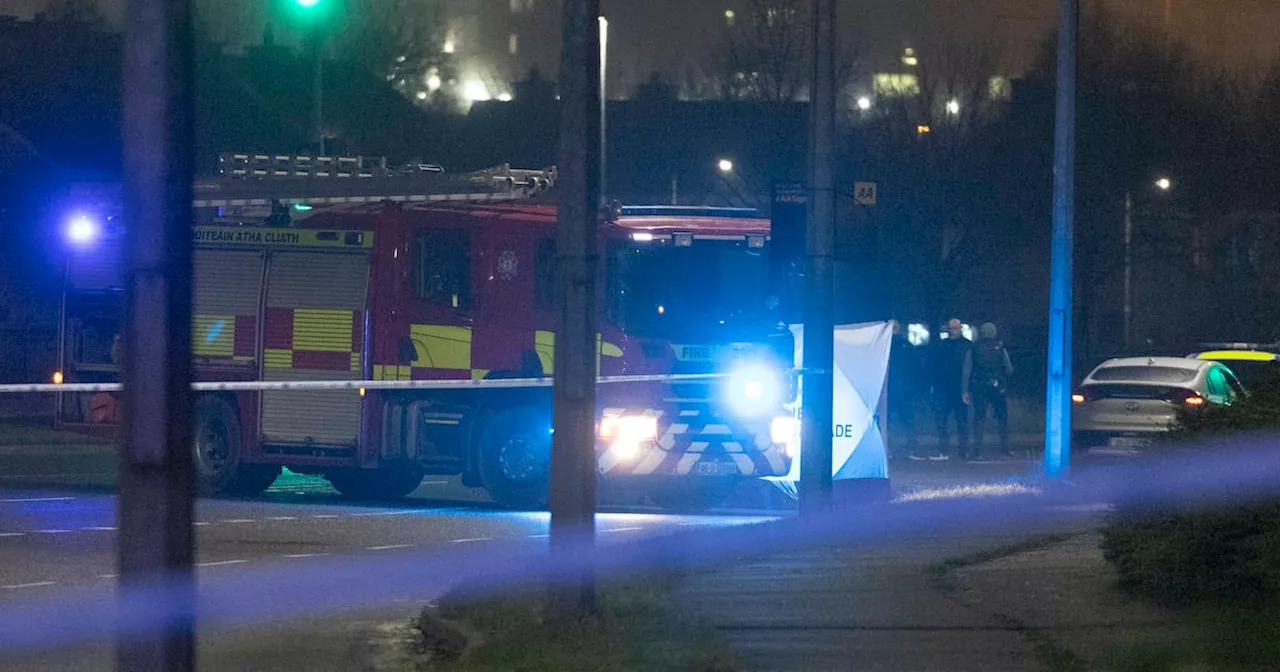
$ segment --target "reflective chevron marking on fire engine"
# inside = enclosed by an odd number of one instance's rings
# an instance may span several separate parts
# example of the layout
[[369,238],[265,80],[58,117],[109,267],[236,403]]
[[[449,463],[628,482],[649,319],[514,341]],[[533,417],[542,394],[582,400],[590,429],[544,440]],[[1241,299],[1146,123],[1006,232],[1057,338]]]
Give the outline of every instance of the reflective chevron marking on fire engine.
[[[470,327],[444,325],[414,324],[409,326],[409,338],[413,344],[415,358],[409,366],[385,364],[374,366],[374,379],[399,380],[427,379],[453,376],[450,372],[466,372],[474,380],[482,380],[495,368],[491,365],[486,367],[478,366],[474,351],[474,330]],[[534,331],[532,347],[545,375],[553,375],[555,339],[553,331]],[[605,340],[597,333],[597,371],[602,357],[622,357],[623,353],[620,347]]]
[[255,344],[256,315],[218,315],[198,314],[193,317],[192,350],[196,357],[229,358],[239,362],[252,361]]
[[264,340],[263,363],[266,369],[294,369],[316,371],[348,371],[357,373],[361,371],[362,323],[360,312],[348,310],[298,308],[269,308]]
[[[680,413],[677,419],[662,430],[657,441],[650,444],[631,462],[621,458],[612,450],[601,449],[599,459],[600,472],[607,475],[663,476],[699,474],[723,476],[734,475],[748,477],[786,474],[788,467],[783,447],[774,445],[765,427],[735,429],[724,422],[699,423],[690,420],[691,416]],[[602,411],[603,416],[643,416],[664,417],[664,411],[656,409],[610,407]],[[699,467],[700,462],[709,465],[705,470]]]

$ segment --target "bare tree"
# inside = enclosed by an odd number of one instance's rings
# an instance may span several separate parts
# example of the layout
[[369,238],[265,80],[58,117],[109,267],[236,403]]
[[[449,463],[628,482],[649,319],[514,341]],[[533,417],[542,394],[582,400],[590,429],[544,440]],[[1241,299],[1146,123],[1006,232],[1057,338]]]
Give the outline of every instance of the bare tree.
[[452,59],[444,50],[445,28],[441,13],[440,0],[348,0],[340,31],[332,39],[332,47],[339,58],[357,63],[390,82],[403,94],[418,102],[437,103],[456,76]]
[[918,62],[903,78],[904,89],[877,104],[881,117],[891,121],[899,139],[914,140],[925,126],[932,135],[935,144],[949,145],[954,140],[971,133],[980,125],[996,118],[1003,109],[1008,95],[1008,81],[1002,78],[1005,66],[1005,51],[1000,44],[990,41],[964,42],[953,39],[947,39],[917,56]]
[[726,98],[778,102],[798,100],[807,88],[809,56],[808,14],[809,2],[805,0],[750,0],[743,16],[733,16],[729,31],[726,52],[722,59],[723,77],[722,82],[723,92]]

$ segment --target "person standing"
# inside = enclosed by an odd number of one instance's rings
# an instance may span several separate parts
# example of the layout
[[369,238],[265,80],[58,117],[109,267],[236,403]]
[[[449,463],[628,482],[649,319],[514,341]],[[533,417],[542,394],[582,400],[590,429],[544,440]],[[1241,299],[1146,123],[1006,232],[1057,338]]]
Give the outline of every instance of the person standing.
[[[887,393],[888,411],[890,423],[889,442],[889,455],[892,460],[916,454],[917,444],[916,411],[921,385],[920,380],[923,368],[917,349],[902,332],[901,324],[895,320],[891,322],[893,331],[888,369]],[[902,442],[898,440],[899,433],[905,438]]]
[[1006,457],[1011,455],[1007,403],[1007,390],[1009,378],[1014,370],[1008,353],[998,335],[997,326],[988,322],[981,326],[979,339],[964,360],[963,380],[965,385],[964,398],[966,403],[971,403],[974,413],[974,449],[976,454],[984,449],[984,432],[988,409],[992,412],[998,425],[1001,452]]
[[929,460],[949,460],[950,444],[949,420],[955,416],[957,456],[963,459],[967,457],[969,444],[968,406],[965,401],[964,363],[972,349],[973,343],[963,335],[963,325],[959,319],[954,318],[948,321],[947,337],[942,339],[934,346],[931,366],[933,375],[933,400],[936,418],[938,439],[938,450]]

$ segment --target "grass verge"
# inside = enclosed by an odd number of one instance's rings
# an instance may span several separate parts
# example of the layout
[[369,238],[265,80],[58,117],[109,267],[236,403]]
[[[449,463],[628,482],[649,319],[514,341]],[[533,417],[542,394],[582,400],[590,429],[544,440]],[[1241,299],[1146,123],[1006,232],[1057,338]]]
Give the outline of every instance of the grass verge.
[[109,441],[84,434],[54,430],[49,425],[19,422],[0,424],[0,446],[55,446],[78,445],[95,445],[109,443]]
[[[935,588],[957,600],[963,601],[959,594],[959,588],[952,575],[957,570],[990,562],[1003,558],[1039,550],[1065,542],[1078,534],[1046,534],[1030,537],[1018,542],[959,556],[948,557],[930,566],[929,571]],[[984,611],[1004,628],[1017,632],[1029,642],[1047,670],[1054,672],[1084,672],[1089,669],[1086,661],[1058,641],[1043,629],[1032,627],[1015,617],[1005,613]]]
[[1280,669],[1280,606],[1261,610],[1204,608],[1183,612],[1181,626],[1175,634],[1135,644],[1120,653],[1112,667],[1117,672],[1160,672],[1180,670],[1216,670],[1226,672],[1259,672]]
[[673,576],[601,586],[598,593],[599,615],[580,623],[561,627],[544,620],[545,591],[475,600],[466,599],[464,591],[442,603],[439,613],[473,635],[476,640],[468,654],[456,662],[433,661],[432,669],[444,671],[513,670],[532,672],[573,670],[624,671],[671,670],[710,672],[742,669],[718,634],[681,610],[672,599],[678,581]]

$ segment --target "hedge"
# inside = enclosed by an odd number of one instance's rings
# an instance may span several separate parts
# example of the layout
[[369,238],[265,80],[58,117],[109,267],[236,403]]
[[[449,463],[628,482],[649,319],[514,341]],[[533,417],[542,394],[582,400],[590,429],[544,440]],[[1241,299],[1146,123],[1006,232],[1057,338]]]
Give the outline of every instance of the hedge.
[[[1248,505],[1199,502],[1195,508],[1158,508],[1137,504],[1122,505],[1103,530],[1103,553],[1118,571],[1123,588],[1169,605],[1212,603],[1250,607],[1280,599],[1280,498]],[[1229,407],[1209,409],[1202,413],[1185,415],[1180,429],[1170,434],[1169,441],[1183,443],[1213,437],[1280,429],[1280,379],[1261,385],[1253,394]]]

